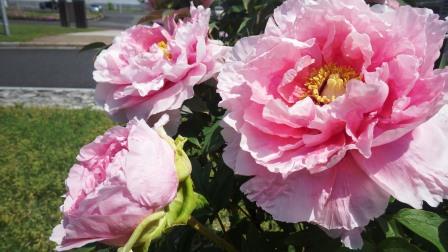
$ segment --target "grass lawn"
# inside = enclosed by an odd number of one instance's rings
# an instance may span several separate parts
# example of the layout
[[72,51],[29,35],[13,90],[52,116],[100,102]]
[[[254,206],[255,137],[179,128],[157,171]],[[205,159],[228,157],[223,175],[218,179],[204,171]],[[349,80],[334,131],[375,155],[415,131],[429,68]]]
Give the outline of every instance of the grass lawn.
[[53,227],[60,221],[59,206],[64,202],[61,196],[65,191],[64,181],[70,168],[73,164],[80,147],[88,143],[113,125],[104,113],[87,109],[79,110],[68,110],[52,108],[25,108],[19,107],[0,107],[0,224],[0,251],[52,251],[55,245],[48,240]]
[[98,29],[92,28],[82,29],[67,27],[63,27],[56,25],[32,24],[10,24],[11,37],[4,35],[3,31],[3,27],[4,26],[0,25],[0,42],[23,42],[30,41],[38,37],[54,35],[66,33],[80,32],[93,31]]

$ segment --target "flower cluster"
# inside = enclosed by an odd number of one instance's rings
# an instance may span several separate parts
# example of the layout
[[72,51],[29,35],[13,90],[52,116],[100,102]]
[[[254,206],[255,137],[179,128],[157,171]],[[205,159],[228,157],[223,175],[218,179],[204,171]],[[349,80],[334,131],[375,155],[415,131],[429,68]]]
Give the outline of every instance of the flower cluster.
[[192,16],[187,20],[176,23],[174,18],[169,18],[164,27],[157,24],[149,25],[137,25],[128,29],[115,39],[113,43],[108,49],[101,52],[95,62],[95,70],[92,77],[98,82],[96,89],[96,99],[98,104],[102,106],[116,121],[126,121],[135,117],[146,119],[157,114],[170,112],[175,115],[184,101],[192,97],[194,86],[211,78],[218,72],[222,63],[221,59],[227,50],[220,41],[208,39],[208,28],[210,16],[210,9],[204,9],[201,5],[197,8],[192,6],[190,10]]
[[[193,87],[218,75],[217,91],[222,99],[219,104],[226,111],[221,123],[226,146],[222,154],[223,161],[237,174],[250,177],[241,187],[241,191],[276,220],[284,222],[309,222],[317,225],[332,237],[338,237],[349,248],[361,248],[363,243],[361,233],[369,222],[384,213],[391,196],[415,208],[421,208],[424,202],[434,207],[448,197],[448,110],[447,102],[448,69],[433,69],[448,28],[448,23],[429,10],[400,6],[393,0],[370,6],[361,0],[286,0],[269,19],[263,34],[243,38],[229,51],[221,42],[208,38],[210,9],[191,6],[189,18],[177,21],[173,16],[163,25],[136,25],[123,32],[109,48],[100,53],[95,63],[94,78],[97,82],[96,100],[114,120],[128,123],[126,127],[116,126],[82,148],[67,178],[67,194],[61,210],[64,215],[62,223],[55,228],[51,239],[60,245],[58,249],[65,250],[96,242],[122,247],[123,251],[129,251],[135,245],[145,248],[166,229],[176,224],[185,224],[196,203],[188,197],[196,197],[190,177],[191,163],[182,148],[186,140],[180,136],[174,141],[164,132],[168,122],[180,124],[180,106],[194,95]],[[170,135],[177,134],[175,126]]]
[[[159,216],[159,228],[163,229],[175,224],[181,224],[186,221],[184,217],[176,215],[177,208],[189,199],[182,198],[173,203],[179,191],[185,192],[192,189],[188,178],[191,171],[191,165],[188,158],[182,149],[184,141],[181,137],[175,141],[166,134],[162,126],[173,135],[179,120],[179,110],[183,102],[193,96],[193,86],[212,78],[219,71],[226,48],[220,41],[208,39],[208,27],[211,9],[191,6],[191,17],[176,23],[174,17],[169,19],[163,27],[157,24],[151,26],[137,25],[128,29],[115,39],[113,44],[97,57],[93,77],[98,83],[96,90],[96,100],[114,119],[121,122],[129,121],[126,127],[117,126],[111,129],[91,143],[82,148],[77,158],[77,163],[72,167],[66,180],[67,192],[64,203],[61,207],[64,216],[61,224],[55,227],[51,239],[58,244],[57,250],[67,250],[79,247],[92,242],[100,242],[115,246],[125,246],[124,251],[129,251],[128,245],[149,246],[150,239],[157,238],[155,234],[136,233],[137,227],[153,216]],[[139,236],[131,242],[130,236]],[[191,208],[185,213],[191,213]],[[194,203],[187,203],[191,207]]]

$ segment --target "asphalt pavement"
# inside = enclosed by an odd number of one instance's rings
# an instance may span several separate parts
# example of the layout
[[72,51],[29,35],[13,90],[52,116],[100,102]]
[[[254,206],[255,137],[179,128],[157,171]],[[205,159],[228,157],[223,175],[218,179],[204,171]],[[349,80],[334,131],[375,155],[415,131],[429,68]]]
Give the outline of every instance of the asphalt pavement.
[[[88,26],[97,28],[118,29],[125,29],[131,26],[136,24],[146,13],[129,13],[109,12],[105,12],[103,18],[99,20],[88,20]],[[60,25],[60,21],[30,20],[17,20],[11,19],[9,23],[24,24],[31,24],[52,25]],[[74,23],[71,23],[71,26],[74,27]]]
[[144,16],[144,13],[126,13],[110,12],[106,12],[105,11],[104,16],[105,17],[100,20],[94,20],[88,21],[88,25],[92,27],[96,27],[112,29],[125,29],[131,26],[136,24],[140,19],[140,18]]
[[95,83],[92,77],[93,65],[96,51],[90,51],[80,52],[78,48],[32,48],[0,48],[0,86],[17,87],[48,87],[71,88],[95,88]]
[[[79,52],[79,48],[71,47],[27,47],[15,47],[8,46],[4,47],[0,47],[0,87],[46,87],[69,88],[95,88],[95,83],[92,78],[93,64],[96,52],[94,51]],[[111,29],[112,28],[122,30],[136,23],[143,14],[127,13],[107,12],[102,20],[94,21],[89,21],[89,26],[94,27]],[[58,21],[38,21],[12,20],[11,23],[26,23],[54,25],[59,25]],[[72,34],[74,36],[79,34]],[[96,40],[101,41],[101,39]]]

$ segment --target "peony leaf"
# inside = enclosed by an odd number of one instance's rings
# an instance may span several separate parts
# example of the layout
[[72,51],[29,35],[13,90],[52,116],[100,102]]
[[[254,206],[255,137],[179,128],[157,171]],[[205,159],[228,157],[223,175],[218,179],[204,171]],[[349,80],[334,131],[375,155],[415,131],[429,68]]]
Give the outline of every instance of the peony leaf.
[[250,0],[241,0],[243,1],[243,5],[246,11],[250,10],[249,9]]
[[205,152],[209,153],[218,150],[224,143],[223,139],[220,133],[221,129],[222,129],[219,124],[219,120],[209,127],[205,127],[202,132],[203,132],[204,136],[203,147],[203,152]]
[[200,209],[205,207],[209,205],[209,203],[205,197],[201,194],[195,192],[194,194],[195,196],[196,201],[196,205],[195,209]]
[[80,49],[80,52],[82,52],[95,49],[102,50],[107,48],[108,46],[108,45],[102,42],[95,42],[88,44],[84,46]]
[[194,96],[193,98],[189,99],[184,102],[184,106],[188,107],[192,112],[207,113],[208,113],[209,110],[206,103],[198,96]]
[[379,247],[379,251],[386,252],[422,252],[419,248],[409,243],[409,242],[402,238],[396,237],[391,237],[393,238],[388,238],[380,243]]
[[237,33],[240,33],[243,29],[247,27],[247,23],[252,19],[250,18],[244,18],[244,19],[241,23],[237,31]]
[[88,245],[90,246],[86,246],[81,248],[76,248],[69,251],[73,252],[92,252],[97,251],[96,246],[94,245]]
[[441,49],[441,54],[438,60],[438,68],[443,68],[447,66],[448,66],[448,35],[446,35],[445,38],[443,45]]
[[153,10],[147,15],[143,17],[138,20],[137,24],[141,24],[151,22],[157,21],[162,19],[164,14],[164,10]]
[[444,252],[448,251],[448,242],[446,239],[448,231],[448,221],[440,216],[438,214],[422,210],[410,209],[403,209],[394,215],[394,218],[400,223],[412,231],[416,234],[427,240],[437,247],[439,251]]
[[201,148],[201,145],[199,141],[196,137],[190,137],[189,136],[188,141],[193,144],[197,147]]
[[[440,59],[439,68],[443,68],[447,66],[448,66],[448,49],[447,49],[446,49],[444,53],[443,51]],[[448,48],[448,46],[445,47],[447,47]]]
[[391,218],[389,217],[391,216],[383,216],[379,218],[378,217],[377,221],[380,227],[383,231],[386,237],[386,238],[393,237],[402,237],[402,227],[398,225],[396,220]]

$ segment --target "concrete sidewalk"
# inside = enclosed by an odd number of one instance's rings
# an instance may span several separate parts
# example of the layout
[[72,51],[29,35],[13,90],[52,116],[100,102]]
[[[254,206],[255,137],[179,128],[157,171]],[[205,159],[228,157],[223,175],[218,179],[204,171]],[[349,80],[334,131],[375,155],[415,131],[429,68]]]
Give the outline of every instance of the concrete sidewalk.
[[82,32],[74,33],[70,33],[52,36],[41,37],[33,40],[29,43],[33,43],[36,45],[43,45],[43,44],[47,45],[51,44],[52,45],[75,46],[83,46],[95,42],[103,42],[107,44],[112,43],[114,37],[118,35],[123,31],[119,30],[104,30],[102,31]]
[[85,32],[69,33],[50,36],[40,37],[33,40],[29,42],[0,42],[0,47],[82,47],[88,44],[95,42],[102,42],[108,44],[112,43],[114,37],[120,34],[123,30],[104,30],[100,31]]
[[44,106],[42,107],[55,106],[74,109],[83,108],[87,108],[85,107],[102,110],[102,108],[96,105],[94,97],[95,91],[94,89],[59,88],[36,88],[0,87],[0,106],[14,106],[18,104],[26,106]]

